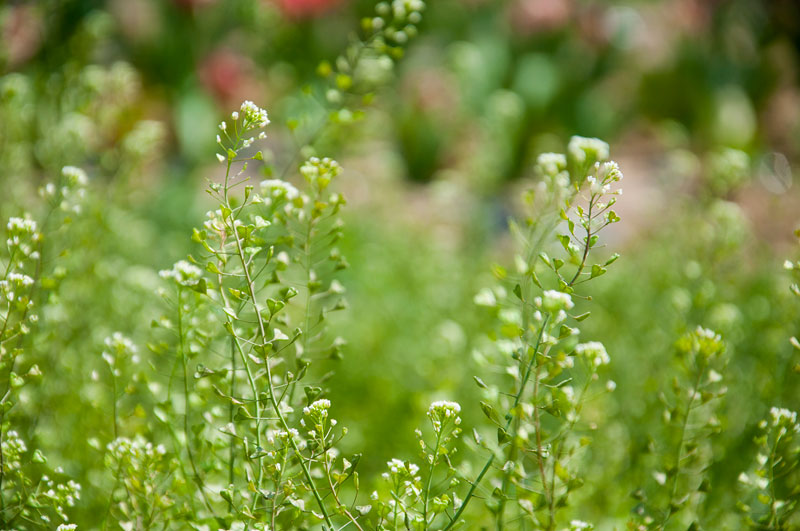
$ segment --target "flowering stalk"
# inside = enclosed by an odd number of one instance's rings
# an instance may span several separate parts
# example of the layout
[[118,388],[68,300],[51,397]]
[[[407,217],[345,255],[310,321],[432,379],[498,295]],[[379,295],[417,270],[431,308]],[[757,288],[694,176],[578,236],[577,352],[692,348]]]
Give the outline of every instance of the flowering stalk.
[[[503,528],[505,508],[511,486],[523,491],[532,491],[515,476],[518,448],[526,450],[523,455],[533,455],[539,473],[547,518],[541,525],[552,530],[556,524],[556,503],[557,477],[568,493],[576,484],[560,463],[566,437],[576,423],[585,391],[581,392],[577,403],[563,373],[574,367],[573,357],[584,359],[586,374],[584,389],[596,376],[597,369],[609,361],[602,345],[589,343],[575,346],[578,329],[565,324],[573,307],[572,295],[576,286],[604,274],[617,255],[587,270],[590,252],[597,244],[599,231],[620,219],[611,209],[621,191],[611,187],[623,177],[616,164],[608,161],[608,146],[599,140],[574,137],[569,144],[569,157],[558,154],[542,154],[536,167],[542,181],[526,195],[526,201],[538,212],[560,211],[560,217],[567,225],[568,233],[559,235],[558,240],[566,252],[566,259],[552,258],[542,250],[558,223],[558,217],[550,218],[547,214],[526,218],[527,232],[514,223],[511,227],[521,243],[522,251],[516,258],[518,277],[511,277],[500,267],[494,271],[502,281],[510,281],[515,298],[507,301],[505,289],[484,290],[476,298],[476,303],[489,309],[501,322],[499,346],[517,362],[513,370],[516,380],[512,403],[502,406],[506,411],[504,424],[492,405],[482,402],[483,411],[498,427],[498,441],[506,461],[502,473],[503,480],[494,507],[498,529]],[[491,468],[498,454],[492,453],[445,529],[454,526],[475,494],[478,485]],[[567,416],[568,420],[562,429],[549,436],[544,433],[541,413],[546,406]],[[557,289],[547,290],[540,279],[542,263],[555,278]],[[523,511],[535,515],[534,505],[527,498],[518,500]],[[523,398],[531,379],[533,407],[529,408]],[[533,448],[525,448],[529,430],[534,433]],[[481,387],[495,393],[494,389],[478,378]],[[572,274],[565,274],[567,263],[575,265]],[[580,199],[586,202],[587,208],[572,204]],[[582,227],[586,236],[578,236],[575,229]],[[586,314],[573,319],[582,321]],[[542,396],[545,388],[550,396]]]
[[[287,465],[298,466],[302,485],[311,495],[326,526],[333,528],[335,515],[330,510],[312,472],[317,462],[322,463],[337,511],[360,528],[356,514],[339,499],[340,480],[332,480],[331,441],[306,440],[291,426],[295,389],[308,370],[310,356],[327,355],[335,359],[341,347],[341,340],[328,341],[322,325],[326,314],[342,308],[343,287],[329,276],[347,265],[332,245],[338,239],[341,227],[336,215],[344,200],[339,194],[325,195],[330,183],[342,170],[334,160],[312,158],[302,165],[299,172],[309,185],[305,194],[284,180],[264,180],[256,193],[253,186],[245,186],[243,201],[233,197],[232,190],[248,180],[244,175],[249,161],[262,161],[261,151],[244,159],[240,154],[256,141],[254,134],[269,123],[266,112],[248,101],[231,116],[231,129],[223,120],[217,140],[223,151],[217,158],[226,165],[223,182],[210,184],[208,192],[220,202],[218,210],[210,212],[204,230],[194,230],[193,239],[202,245],[209,256],[205,271],[215,276],[206,278],[204,271],[190,262],[180,262],[161,275],[177,283],[180,291],[190,287],[220,312],[231,351],[229,395],[215,388],[228,402],[228,424],[222,431],[229,436],[227,477],[231,487],[220,492],[231,512],[246,520],[257,520],[257,512],[265,512],[274,528],[282,511],[304,509],[305,501],[296,497],[293,472],[285,470]],[[237,466],[230,448],[241,443],[246,454],[243,462],[252,494],[247,508],[234,503]],[[237,372],[245,373],[251,399],[247,403],[235,395]],[[290,300],[298,295],[298,283],[305,291],[301,308],[290,307]],[[309,402],[318,396],[321,389],[307,385],[304,390]],[[213,376],[219,372],[204,367],[197,377]],[[305,449],[313,443],[324,451],[306,455]],[[288,323],[296,318],[302,325],[291,330]],[[242,421],[247,421],[245,433],[239,431]],[[241,171],[234,171],[234,164],[243,163]],[[267,482],[274,482],[272,493],[267,490]],[[285,363],[282,373],[276,368]]]
[[[85,172],[78,168],[67,166],[62,169],[58,184],[49,183],[39,191],[47,206],[42,226],[28,216],[10,218],[6,226],[8,259],[4,266],[0,260],[0,299],[6,310],[0,309],[0,370],[6,370],[5,386],[0,397],[0,519],[8,526],[13,526],[18,519],[27,520],[38,517],[47,526],[53,514],[65,522],[69,521],[63,507],[72,507],[80,496],[80,485],[72,481],[62,484],[45,476],[35,479],[29,475],[32,471],[27,467],[42,465],[47,460],[39,450],[30,452],[15,430],[10,429],[6,413],[14,406],[15,393],[27,384],[41,379],[42,373],[37,364],[30,365],[26,373],[18,375],[15,371],[17,360],[24,350],[24,341],[38,321],[38,316],[34,311],[37,291],[42,289],[41,279],[44,272],[45,232],[55,235],[56,230],[50,231],[50,221],[59,213],[59,226],[68,225],[71,215],[80,213],[88,179]],[[7,478],[11,479],[10,496],[7,500],[5,484]]]
[[[680,338],[676,345],[677,361],[682,374],[674,378],[672,384],[672,399],[662,394],[662,400],[666,406],[663,417],[666,430],[666,439],[671,441],[672,448],[665,453],[662,465],[664,469],[653,472],[653,477],[658,487],[656,501],[637,507],[634,512],[639,522],[637,529],[664,529],[673,516],[691,501],[691,496],[702,489],[703,476],[708,464],[704,460],[705,455],[711,453],[698,443],[688,441],[697,441],[719,432],[719,422],[714,414],[714,401],[726,394],[727,389],[722,383],[722,372],[726,361],[723,356],[725,345],[720,335],[708,329],[698,327]],[[692,480],[699,477],[699,481]]]

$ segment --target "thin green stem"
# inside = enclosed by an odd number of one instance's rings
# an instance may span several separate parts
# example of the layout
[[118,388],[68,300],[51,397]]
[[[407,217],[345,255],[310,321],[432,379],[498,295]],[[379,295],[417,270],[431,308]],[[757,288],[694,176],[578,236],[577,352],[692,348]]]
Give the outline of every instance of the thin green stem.
[[698,393],[698,388],[703,375],[705,367],[700,367],[698,371],[686,409],[683,419],[681,423],[679,442],[674,457],[675,469],[670,490],[670,494],[664,519],[659,527],[663,530],[673,513],[673,502],[677,493],[679,474],[680,476],[681,457],[685,439],[686,430],[693,403],[697,397]]
[[[295,454],[299,459],[302,471],[308,486],[311,490],[314,497],[323,514],[323,518],[328,526],[332,528],[333,524],[320,494],[311,475],[306,459],[301,452],[296,442],[292,436],[287,422],[278,402],[275,397],[270,359],[266,352],[267,336],[263,318],[257,303],[257,296],[240,237],[232,220],[230,220],[230,228],[235,240],[238,258],[242,266],[250,297],[258,326],[258,330],[261,337],[268,389],[268,398],[281,426],[289,435],[288,440]],[[225,179],[225,188],[226,208],[232,210],[227,198],[230,161],[229,161]]]
[[[457,523],[459,518],[466,508],[468,504],[473,497],[478,485],[494,462],[495,456],[493,453],[487,461],[476,479],[472,484],[467,494],[456,512],[442,531],[446,531],[450,529]],[[546,316],[543,321],[539,331],[538,338],[519,389],[515,396],[512,411],[516,409],[520,402],[528,381],[540,347],[544,331],[550,316]],[[509,428],[513,419],[513,415],[506,421],[505,430]]]
[[190,413],[190,393],[188,369],[188,358],[186,354],[185,339],[183,324],[183,313],[182,288],[178,285],[177,308],[179,345],[181,362],[183,370],[184,412],[183,422],[186,452],[192,469],[196,484],[198,485],[204,503],[212,516],[214,512],[205,492],[205,485],[198,471],[191,446]]
[[769,476],[770,498],[770,518],[767,526],[771,529],[778,523],[777,507],[776,503],[777,499],[775,488],[774,474],[775,460],[775,456],[777,452],[778,445],[782,436],[780,429],[774,443],[771,449],[769,457]]
[[424,529],[428,529],[428,506],[435,466],[438,458],[440,445],[441,445],[441,437],[444,427],[443,423],[437,433],[436,442],[429,469],[429,472],[426,487],[424,492],[423,511]]

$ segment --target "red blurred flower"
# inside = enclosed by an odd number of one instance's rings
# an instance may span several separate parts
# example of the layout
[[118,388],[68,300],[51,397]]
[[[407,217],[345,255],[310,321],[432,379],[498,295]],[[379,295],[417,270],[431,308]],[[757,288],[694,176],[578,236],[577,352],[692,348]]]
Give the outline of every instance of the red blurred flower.
[[277,2],[284,13],[293,18],[309,18],[317,16],[341,4],[343,0],[277,0]]
[[198,76],[202,84],[223,107],[237,106],[242,99],[252,98],[254,94],[260,94],[262,90],[253,64],[250,59],[243,55],[228,49],[220,49],[213,52],[202,61],[198,68]]

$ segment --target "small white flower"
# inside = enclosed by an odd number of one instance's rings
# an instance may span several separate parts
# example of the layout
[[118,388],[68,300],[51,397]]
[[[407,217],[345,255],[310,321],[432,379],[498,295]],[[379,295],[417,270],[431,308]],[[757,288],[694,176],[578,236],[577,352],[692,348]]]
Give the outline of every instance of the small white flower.
[[62,175],[67,181],[68,186],[75,187],[85,187],[88,183],[88,177],[83,169],[73,166],[64,166],[62,169]]
[[555,314],[562,310],[569,310],[573,308],[574,304],[569,294],[553,290],[545,290],[541,298],[536,298],[535,303],[546,311]]
[[189,287],[197,285],[202,277],[202,270],[198,267],[184,260],[181,260],[173,265],[173,268],[169,270],[162,270],[158,273],[161,278],[174,280],[178,285]]
[[610,363],[610,360],[605,347],[601,342],[593,341],[579,344],[575,348],[575,353],[582,356],[585,356],[588,362],[595,368]]
[[772,421],[772,426],[777,426],[786,423],[792,425],[796,424],[797,420],[797,413],[786,408],[782,408],[772,407],[770,410],[770,414]]
[[278,198],[283,197],[289,200],[293,200],[300,196],[299,191],[291,184],[285,181],[278,179],[272,179],[268,180],[265,180],[260,183],[262,195],[266,197]]
[[609,156],[609,145],[605,142],[596,138],[589,138],[577,136],[573,136],[570,140],[568,146],[568,150],[570,154],[578,163],[582,163],[588,160],[598,162],[606,161]]
[[267,111],[257,106],[251,101],[244,101],[242,104],[240,109],[242,113],[246,127],[250,125],[257,127],[262,128],[269,124],[270,122],[268,118]]

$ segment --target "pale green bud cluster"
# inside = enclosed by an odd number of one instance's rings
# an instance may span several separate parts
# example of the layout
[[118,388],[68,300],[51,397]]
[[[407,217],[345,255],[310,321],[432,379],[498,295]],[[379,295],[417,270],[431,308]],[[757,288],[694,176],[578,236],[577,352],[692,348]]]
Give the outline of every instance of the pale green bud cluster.
[[309,183],[316,187],[319,192],[324,191],[333,179],[341,173],[341,166],[333,159],[326,157],[321,159],[317,157],[311,157],[300,167],[300,172]]
[[585,357],[588,363],[596,369],[601,366],[609,364],[610,360],[605,347],[601,342],[592,341],[590,342],[578,344],[575,348],[575,353],[580,356]]
[[110,336],[105,338],[104,343],[106,348],[101,355],[113,372],[115,376],[119,376],[120,364],[128,360],[134,363],[139,363],[138,349],[131,339],[119,332],[115,332]]
[[575,162],[580,165],[586,164],[591,165],[597,162],[603,162],[608,160],[610,154],[609,145],[600,139],[577,136],[573,136],[570,140],[568,146],[568,153]]

